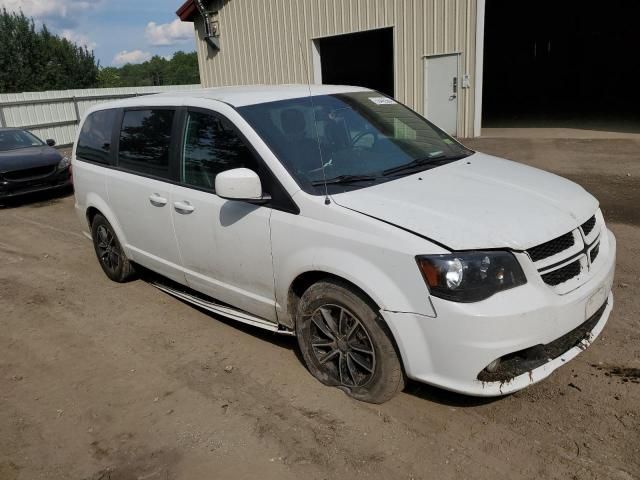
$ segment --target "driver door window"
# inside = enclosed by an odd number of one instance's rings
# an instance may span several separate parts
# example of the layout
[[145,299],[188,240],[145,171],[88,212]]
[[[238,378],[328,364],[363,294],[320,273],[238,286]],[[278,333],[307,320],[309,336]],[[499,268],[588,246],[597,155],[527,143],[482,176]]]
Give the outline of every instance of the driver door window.
[[214,191],[215,187],[215,178],[217,174],[230,169],[239,168],[248,168],[257,172],[257,162],[249,149],[237,133],[229,121],[216,115],[192,111],[188,113],[185,131],[185,139],[183,151],[183,159],[181,167],[181,180],[183,184],[203,189]]

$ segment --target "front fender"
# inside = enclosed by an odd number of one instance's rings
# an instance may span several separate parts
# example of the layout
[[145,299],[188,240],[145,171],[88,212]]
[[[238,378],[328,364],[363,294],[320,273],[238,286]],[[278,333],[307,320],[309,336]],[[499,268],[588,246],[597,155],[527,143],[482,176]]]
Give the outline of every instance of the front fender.
[[[334,248],[314,246],[300,249],[294,252],[288,251],[286,255],[274,257],[274,267],[276,271],[276,293],[278,316],[282,323],[293,325],[294,312],[289,311],[288,297],[291,285],[300,275],[310,272],[323,272],[343,279],[355,285],[371,298],[381,310],[409,312],[435,317],[435,312],[432,307],[426,286],[414,283],[420,280],[418,271],[414,260],[410,258],[407,267],[416,270],[415,277],[409,276],[402,281],[393,275],[401,272],[404,268],[389,264],[382,260],[374,263],[351,251]],[[422,290],[420,296],[416,299],[415,290]]]

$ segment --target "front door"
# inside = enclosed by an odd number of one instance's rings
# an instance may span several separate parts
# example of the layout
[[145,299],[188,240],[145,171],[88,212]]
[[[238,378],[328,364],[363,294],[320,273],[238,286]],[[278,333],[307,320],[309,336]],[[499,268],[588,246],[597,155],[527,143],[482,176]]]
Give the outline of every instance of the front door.
[[427,57],[425,63],[425,117],[450,135],[457,135],[458,108],[458,62],[459,54]]
[[225,170],[243,167],[259,172],[258,162],[230,122],[225,118],[210,111],[193,109],[186,113],[180,167],[180,184],[173,187],[171,198],[171,210],[182,261],[189,286],[220,301],[271,321],[276,321],[273,271],[271,251],[269,219],[272,211],[269,207],[222,199],[215,194],[215,176]]

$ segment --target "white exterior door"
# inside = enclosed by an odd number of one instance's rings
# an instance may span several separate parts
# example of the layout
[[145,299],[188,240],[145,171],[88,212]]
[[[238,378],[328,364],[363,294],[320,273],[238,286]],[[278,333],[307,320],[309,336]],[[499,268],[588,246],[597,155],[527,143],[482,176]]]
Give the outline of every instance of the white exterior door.
[[184,279],[171,217],[170,192],[172,185],[165,182],[128,173],[109,170],[107,187],[112,208],[125,234],[128,253],[132,260],[173,280],[184,283]]
[[169,206],[171,213],[187,282],[190,287],[232,306],[271,321],[276,322],[274,284],[269,220],[272,210],[266,206],[255,205],[240,201],[225,200],[215,194],[215,176],[222,171],[240,167],[256,169],[254,158],[228,120],[210,111],[195,110],[187,112],[184,140],[180,156],[180,184],[173,187]]
[[184,186],[174,186],[170,206],[187,283],[192,288],[208,295],[215,299],[268,320],[275,321],[275,303],[269,220],[271,208],[222,199],[213,193],[200,191]]
[[425,61],[425,117],[452,136],[457,134],[458,106],[458,93],[459,89],[458,72],[458,54],[427,57]]
[[120,170],[108,169],[107,189],[111,207],[124,233],[127,253],[132,260],[152,270],[181,283],[185,282],[172,222],[171,208],[169,204],[172,185],[168,182],[171,177],[171,137],[175,116],[175,109],[164,107],[144,109],[130,109],[123,113],[119,135],[118,163]]

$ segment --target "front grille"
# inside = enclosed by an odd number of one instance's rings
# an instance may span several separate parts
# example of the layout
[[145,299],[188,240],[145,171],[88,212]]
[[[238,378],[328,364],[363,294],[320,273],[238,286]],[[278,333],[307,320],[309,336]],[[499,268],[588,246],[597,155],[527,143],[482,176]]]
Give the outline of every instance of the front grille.
[[55,165],[49,166],[38,167],[27,169],[8,172],[4,173],[3,176],[6,180],[12,180],[16,181],[27,180],[47,176],[51,174],[55,171],[56,167]]
[[596,222],[596,218],[594,214],[591,218],[581,225],[581,228],[585,236],[587,236],[590,234],[594,227]]
[[549,285],[555,286],[567,281],[572,278],[576,276],[580,273],[581,268],[579,259],[565,266],[558,269],[542,275],[543,281]]
[[546,345],[538,345],[501,357],[501,362],[496,371],[490,372],[485,369],[478,374],[477,379],[487,382],[500,381],[504,382],[537,368],[554,359],[559,357],[572,348],[581,345],[583,340],[590,341],[593,330],[601,319],[608,302],[606,302],[586,321],[571,331]]
[[534,262],[550,257],[572,247],[575,243],[574,237],[572,231],[557,238],[527,250],[527,252]]
[[590,255],[590,260],[592,264],[597,257],[599,253],[599,248],[600,244],[599,243],[591,250]]

